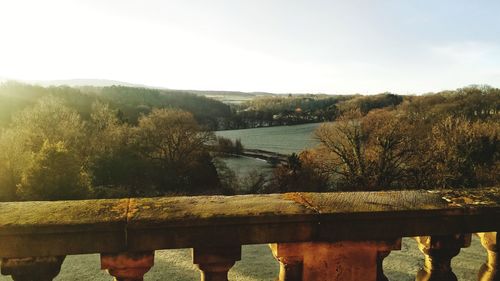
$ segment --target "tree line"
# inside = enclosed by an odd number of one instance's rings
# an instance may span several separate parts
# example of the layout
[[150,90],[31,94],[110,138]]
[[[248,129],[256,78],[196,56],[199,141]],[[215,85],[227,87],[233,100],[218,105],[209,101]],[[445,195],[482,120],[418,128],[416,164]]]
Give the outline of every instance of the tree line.
[[[242,105],[238,110],[250,109],[256,111],[275,113],[295,108],[294,114],[311,113],[325,107],[332,109],[332,114],[316,132],[316,136],[321,143],[318,147],[290,156],[286,164],[276,167],[271,178],[254,172],[241,180],[219,159],[218,155],[239,154],[244,150],[240,141],[232,142],[223,138],[215,138],[210,123],[230,120],[239,114],[235,108],[196,95],[178,96],[157,90],[120,87],[78,89],[66,87],[53,87],[45,88],[8,82],[0,87],[0,200],[44,200],[185,194],[230,194],[243,190],[254,193],[300,191],[369,190],[421,188],[453,188],[498,185],[500,172],[499,151],[499,129],[500,89],[484,86],[476,86],[420,96],[399,96],[387,93],[373,96],[304,96],[264,97]],[[212,116],[204,122],[197,119],[201,116]],[[216,105],[212,111],[204,109]]]
[[315,133],[321,144],[315,148],[304,151],[298,155],[292,155],[287,164],[275,169],[273,178],[267,186],[261,186],[262,192],[283,192],[303,190],[316,191],[339,190],[375,190],[398,189],[439,188],[469,188],[499,185],[500,181],[500,124],[499,120],[500,98],[500,89],[482,86],[472,86],[454,91],[448,91],[430,95],[405,97],[399,105],[363,111],[363,106],[354,106],[340,115],[335,122],[325,123],[319,127]]
[[141,115],[134,126],[120,120],[118,111],[110,109],[109,105],[98,102],[93,104],[88,121],[84,120],[76,110],[64,104],[62,100],[52,97],[41,99],[34,105],[14,114],[11,124],[0,131],[0,200],[5,201],[28,200],[55,200],[89,198],[136,196],[154,196],[170,194],[203,194],[224,193],[213,156],[210,152],[210,144],[215,142],[213,132],[202,129],[191,113],[177,109],[153,109],[150,113]]
[[339,95],[335,96],[323,95],[271,95],[257,96],[252,100],[238,104],[225,104],[219,101],[202,96],[206,92],[142,88],[121,86],[95,87],[88,86],[80,87],[61,86],[57,87],[43,87],[15,82],[8,82],[0,85],[0,126],[4,126],[10,123],[13,114],[27,107],[34,105],[38,99],[50,96],[60,98],[67,106],[76,110],[81,116],[83,120],[89,120],[93,103],[97,101],[108,104],[111,109],[118,110],[118,116],[120,120],[132,125],[136,125],[141,115],[150,113],[154,108],[173,108],[191,112],[198,123],[206,129],[213,130],[241,129],[268,126],[290,125],[317,122],[333,121],[344,112],[353,108],[360,108],[364,113],[373,109],[396,105],[402,102],[403,97],[387,93],[369,97],[358,95],[347,96]]
[[168,108],[184,110],[192,113],[194,118],[202,127],[213,130],[217,129],[221,120],[228,118],[233,114],[230,106],[220,102],[203,96],[181,91],[119,86],[99,87],[76,87],[60,86],[44,87],[14,82],[7,82],[0,85],[0,127],[10,123],[14,114],[23,109],[35,105],[38,99],[49,97],[54,97],[59,99],[67,106],[77,111],[83,120],[89,120],[92,110],[92,105],[97,101],[108,105],[112,109],[117,111],[120,121],[133,125],[137,124],[141,116],[150,113],[156,108]]

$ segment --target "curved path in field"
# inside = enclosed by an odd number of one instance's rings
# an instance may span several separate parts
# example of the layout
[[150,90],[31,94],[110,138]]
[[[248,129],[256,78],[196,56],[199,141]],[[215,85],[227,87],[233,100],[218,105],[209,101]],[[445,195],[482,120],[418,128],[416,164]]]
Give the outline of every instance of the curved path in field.
[[275,152],[268,151],[259,149],[244,149],[244,151],[240,154],[243,156],[259,159],[267,161],[268,163],[272,165],[283,164],[287,162],[288,156],[288,155]]

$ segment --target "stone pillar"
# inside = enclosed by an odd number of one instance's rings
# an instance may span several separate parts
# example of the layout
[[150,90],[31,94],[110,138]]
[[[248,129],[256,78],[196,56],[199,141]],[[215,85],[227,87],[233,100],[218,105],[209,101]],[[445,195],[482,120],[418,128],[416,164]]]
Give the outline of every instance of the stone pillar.
[[382,264],[383,259],[388,255],[391,250],[400,249],[400,239],[393,241],[362,241],[358,242],[350,241],[345,241],[332,243],[320,242],[294,243],[286,243],[272,244],[271,247],[274,256],[280,261],[281,267],[280,272],[279,281],[311,281],[318,280],[341,281],[357,281],[361,280],[370,281],[384,280],[383,269],[379,268]]
[[107,270],[109,274],[113,276],[115,281],[142,281],[144,276],[150,269],[154,264],[154,251],[147,252],[143,252],[129,253],[128,252],[112,254],[101,254],[101,269]]
[[48,257],[37,257],[15,258],[3,258],[1,264],[1,271],[2,275],[10,275],[14,281],[51,281],[59,274],[62,264],[66,256],[50,256]]
[[478,276],[478,281],[500,281],[499,262],[499,251],[500,247],[498,241],[499,243],[499,236],[497,236],[497,232],[488,232],[486,233],[479,233],[477,234],[479,237],[483,246],[487,251],[488,256],[486,263],[484,263],[480,269]]
[[456,281],[457,279],[451,268],[451,259],[459,254],[461,248],[470,246],[471,234],[459,234],[455,235],[446,235],[426,236],[416,237],[419,249],[425,256],[424,266],[417,274],[416,281]]
[[235,263],[241,259],[241,246],[229,246],[227,247],[197,247],[192,250],[193,263],[197,265],[201,272],[201,281],[228,281],[228,272]]

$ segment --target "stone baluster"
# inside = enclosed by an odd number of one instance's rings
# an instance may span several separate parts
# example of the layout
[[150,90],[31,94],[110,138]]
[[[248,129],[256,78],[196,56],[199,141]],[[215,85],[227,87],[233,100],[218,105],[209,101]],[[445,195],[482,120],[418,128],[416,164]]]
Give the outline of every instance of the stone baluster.
[[296,243],[284,243],[272,244],[271,247],[273,254],[281,264],[279,281],[311,281],[318,280],[341,281],[355,281],[359,280],[374,281],[379,281],[386,280],[381,267],[383,259],[389,254],[391,250],[400,249],[401,244],[400,239],[393,241],[345,241],[332,243],[320,242]]
[[478,233],[478,235],[484,248],[486,248],[487,252],[487,260],[480,269],[478,276],[478,281],[500,281],[499,262],[499,251],[500,247],[498,242],[499,237],[497,236],[497,232],[489,232],[485,233]]
[[303,273],[303,254],[299,251],[293,251],[295,243],[282,243],[278,244],[269,244],[273,255],[278,261],[280,265],[280,270],[279,274],[278,281],[301,281]]
[[37,257],[15,258],[3,258],[1,264],[1,271],[2,275],[10,275],[14,281],[51,281],[59,274],[62,264],[66,256],[49,256],[47,257]]
[[[389,255],[391,251],[379,251],[377,255],[377,281],[389,281],[387,277],[385,275],[383,269],[383,262],[386,257],[389,256]],[[401,248],[400,239],[399,242],[399,246],[396,248],[394,249],[399,249]]]
[[154,251],[130,253],[127,252],[112,254],[101,254],[101,269],[107,270],[109,274],[113,276],[115,281],[142,281],[144,276],[150,269],[154,264]]
[[201,281],[228,281],[228,272],[235,263],[241,259],[241,246],[229,246],[227,247],[194,247],[192,253],[193,263],[197,265],[201,272]]
[[451,263],[452,258],[459,254],[461,248],[470,246],[471,234],[458,234],[456,235],[441,235],[416,237],[419,249],[425,256],[424,266],[417,274],[416,281],[456,281],[458,277],[452,272]]

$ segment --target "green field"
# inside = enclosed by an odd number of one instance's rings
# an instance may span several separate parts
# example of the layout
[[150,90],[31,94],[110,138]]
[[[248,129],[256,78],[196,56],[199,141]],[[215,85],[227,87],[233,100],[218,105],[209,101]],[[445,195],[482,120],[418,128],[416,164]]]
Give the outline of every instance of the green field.
[[248,129],[236,130],[217,131],[216,135],[232,139],[241,139],[243,146],[250,149],[258,149],[285,154],[297,153],[307,148],[315,147],[320,142],[314,138],[314,132],[321,123],[313,123],[311,124],[307,124],[288,126],[265,127]]
[[[307,124],[288,126],[267,127],[247,129],[235,130],[217,131],[216,135],[232,139],[233,140],[240,139],[244,147],[248,149],[258,149],[285,154],[298,153],[302,150],[316,146],[319,142],[314,137],[314,132],[321,123],[315,123],[311,124]],[[270,175],[273,167],[268,163],[262,160],[245,157],[231,157],[223,159],[227,166],[233,170],[239,178],[243,177],[255,170],[264,174]]]

